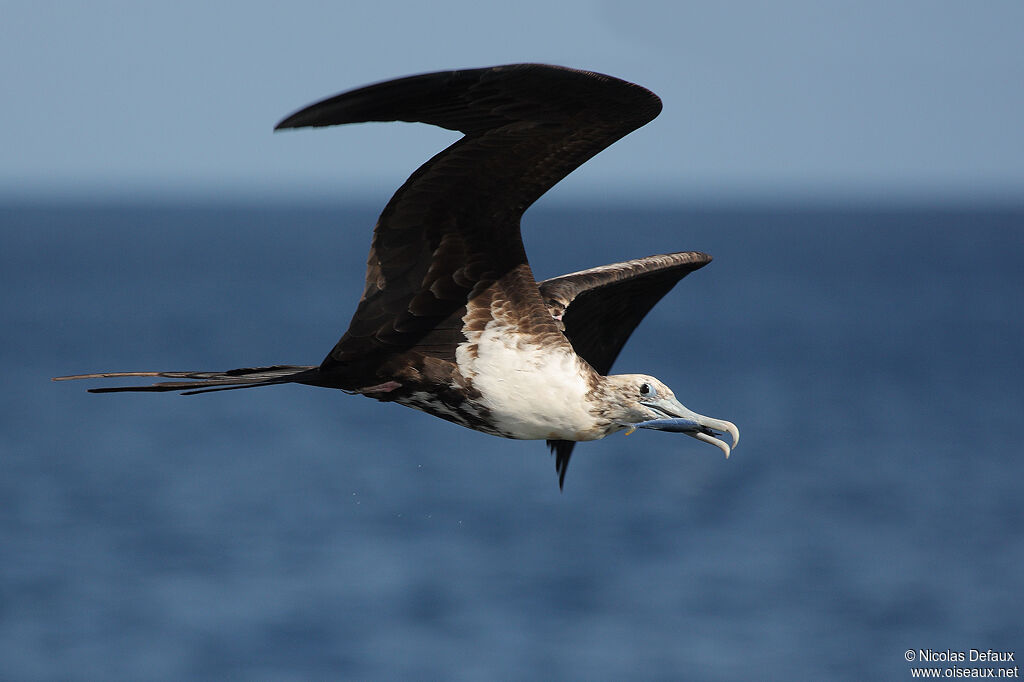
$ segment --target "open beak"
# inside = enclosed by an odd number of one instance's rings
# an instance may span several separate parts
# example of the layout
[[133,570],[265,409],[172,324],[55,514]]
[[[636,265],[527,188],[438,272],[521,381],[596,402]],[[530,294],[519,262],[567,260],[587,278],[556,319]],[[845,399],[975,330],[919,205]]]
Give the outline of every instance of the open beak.
[[[626,433],[628,435],[638,428],[643,428],[684,433],[701,441],[712,444],[721,449],[727,459],[740,440],[738,428],[731,422],[708,417],[693,412],[674,399],[663,398],[658,400],[642,401],[643,405],[664,417],[649,420],[628,425]],[[731,445],[717,436],[728,433],[732,441]]]

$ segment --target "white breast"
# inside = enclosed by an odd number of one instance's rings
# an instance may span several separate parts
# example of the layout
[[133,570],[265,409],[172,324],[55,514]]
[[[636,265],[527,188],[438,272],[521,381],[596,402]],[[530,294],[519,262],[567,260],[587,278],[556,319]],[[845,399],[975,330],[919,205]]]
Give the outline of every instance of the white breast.
[[592,413],[587,409],[589,385],[578,357],[567,348],[551,348],[529,343],[527,339],[495,320],[491,320],[481,332],[471,333],[469,339],[456,348],[456,358],[460,371],[483,396],[479,403],[489,411],[495,427],[507,437],[521,439],[592,440],[603,436]]

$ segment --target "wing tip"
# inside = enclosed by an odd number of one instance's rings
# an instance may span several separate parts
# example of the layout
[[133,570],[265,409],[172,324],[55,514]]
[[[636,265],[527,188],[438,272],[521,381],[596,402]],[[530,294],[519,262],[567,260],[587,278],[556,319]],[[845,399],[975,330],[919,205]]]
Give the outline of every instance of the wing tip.
[[308,123],[302,123],[302,115],[306,109],[304,109],[289,115],[280,121],[274,126],[273,131],[276,132],[283,130],[293,129],[315,125]]

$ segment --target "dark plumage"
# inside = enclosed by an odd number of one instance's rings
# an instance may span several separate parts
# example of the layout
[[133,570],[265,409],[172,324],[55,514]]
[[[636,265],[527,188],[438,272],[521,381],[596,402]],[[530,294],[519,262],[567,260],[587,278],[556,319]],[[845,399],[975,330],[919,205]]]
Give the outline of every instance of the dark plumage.
[[710,257],[697,251],[661,255],[595,268],[536,283],[520,237],[520,217],[533,202],[575,168],[618,139],[654,118],[661,111],[661,100],[642,87],[603,75],[546,65],[523,64],[413,76],[361,88],[318,102],[287,117],[276,128],[318,127],[369,121],[416,121],[460,131],[466,135],[418,168],[387,203],[374,230],[364,291],[346,332],[319,365],[252,368],[218,372],[131,372],[79,375],[59,379],[154,375],[178,380],[148,386],[99,388],[93,392],[185,390],[186,394],[287,383],[330,387],[411,406],[471,428],[510,438],[546,438],[554,451],[561,486],[575,441],[595,439],[638,423],[653,429],[664,418],[686,421],[689,434],[730,450],[714,433],[727,430],[738,440],[734,425],[684,411],[664,385],[646,376],[605,377],[624,343],[652,306],[684,276],[710,262]]

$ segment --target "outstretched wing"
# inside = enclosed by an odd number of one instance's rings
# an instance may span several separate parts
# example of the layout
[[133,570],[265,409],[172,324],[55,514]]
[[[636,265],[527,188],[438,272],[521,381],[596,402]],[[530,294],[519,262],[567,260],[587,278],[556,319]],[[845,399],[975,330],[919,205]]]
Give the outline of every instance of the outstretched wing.
[[[561,318],[565,335],[578,355],[588,362],[599,374],[606,375],[631,334],[650,310],[681,278],[712,261],[710,256],[700,252],[681,252],[643,258],[589,269],[546,280],[539,284],[541,296],[553,316]],[[556,468],[562,485],[575,442],[569,441],[547,441],[556,458]]]
[[671,254],[657,255],[589,269],[545,280],[539,284],[541,295],[550,309],[561,314],[564,332],[577,354],[587,361],[599,374],[606,375],[628,338],[653,306],[685,276],[711,262],[711,256],[700,252],[680,252]]
[[572,170],[615,141],[654,118],[661,109],[660,99],[644,88],[608,76],[547,65],[523,64],[420,75],[376,84],[333,97],[299,111],[277,124],[279,129],[373,121],[423,122],[463,132],[464,137],[422,165],[393,196],[378,220],[368,261],[365,290],[348,329],[320,367],[324,377],[334,376],[340,388],[354,388],[372,381],[381,362],[407,350],[450,360],[463,337],[462,327],[468,301],[493,287],[518,289],[512,295],[525,323],[536,331],[558,333],[533,283],[519,231],[519,220],[525,209]]

